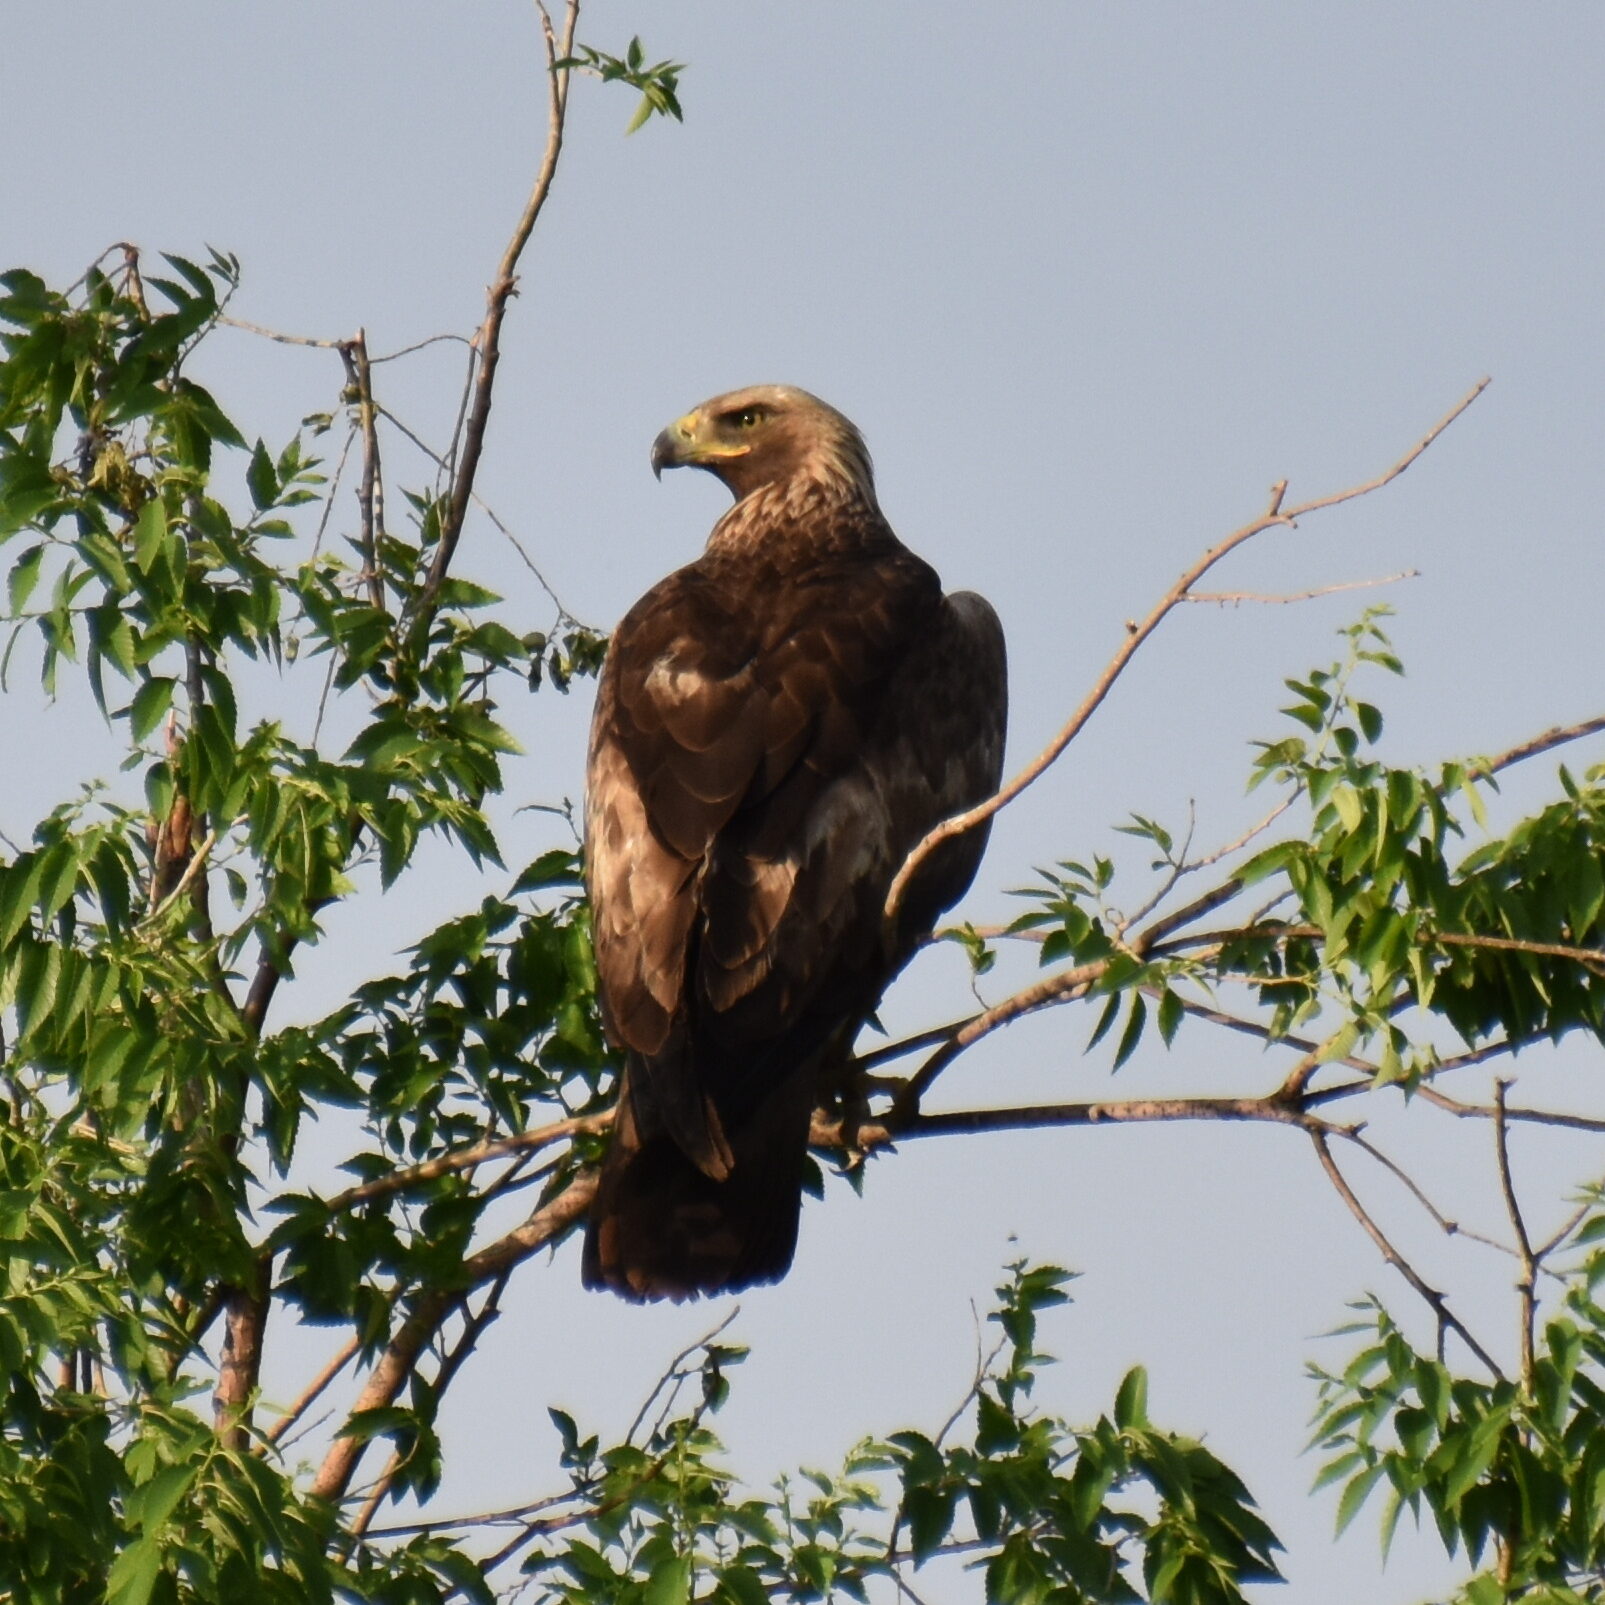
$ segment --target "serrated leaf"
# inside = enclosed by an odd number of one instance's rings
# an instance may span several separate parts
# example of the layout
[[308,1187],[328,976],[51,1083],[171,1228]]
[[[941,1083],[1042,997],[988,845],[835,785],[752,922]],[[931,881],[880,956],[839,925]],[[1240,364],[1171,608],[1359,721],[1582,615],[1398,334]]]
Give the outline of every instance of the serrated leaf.
[[42,543],[26,550],[12,567],[8,580],[8,591],[10,611],[15,615],[23,609],[36,586],[41,572],[45,549]]
[[176,679],[166,676],[153,676],[144,683],[136,693],[130,706],[130,723],[132,739],[140,743],[157,728],[171,707],[176,689]]

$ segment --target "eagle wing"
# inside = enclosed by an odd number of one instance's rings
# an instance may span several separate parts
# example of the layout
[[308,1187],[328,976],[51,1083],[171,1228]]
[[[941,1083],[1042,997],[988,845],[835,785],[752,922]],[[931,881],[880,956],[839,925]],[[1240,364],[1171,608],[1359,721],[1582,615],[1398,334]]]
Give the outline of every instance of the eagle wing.
[[972,594],[945,598],[930,567],[899,547],[812,566],[802,575],[758,574],[710,554],[656,586],[621,623],[601,679],[591,743],[586,854],[605,1023],[627,1058],[625,1106],[604,1186],[617,1207],[600,1207],[588,1247],[586,1278],[637,1296],[709,1290],[782,1274],[791,1257],[815,1067],[828,1048],[843,1050],[933,921],[970,883],[985,843],[981,830],[944,845],[913,883],[894,933],[881,920],[886,889],[908,852],[934,823],[990,794],[1000,776],[1005,709],[1003,633],[990,606]]

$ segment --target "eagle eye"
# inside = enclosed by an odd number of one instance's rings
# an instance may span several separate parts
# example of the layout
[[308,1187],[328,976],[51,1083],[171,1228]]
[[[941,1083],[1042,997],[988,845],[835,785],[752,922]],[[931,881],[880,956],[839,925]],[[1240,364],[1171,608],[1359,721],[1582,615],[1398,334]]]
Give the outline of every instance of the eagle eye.
[[742,430],[753,428],[765,417],[765,409],[759,406],[749,406],[725,415],[725,421],[733,427]]

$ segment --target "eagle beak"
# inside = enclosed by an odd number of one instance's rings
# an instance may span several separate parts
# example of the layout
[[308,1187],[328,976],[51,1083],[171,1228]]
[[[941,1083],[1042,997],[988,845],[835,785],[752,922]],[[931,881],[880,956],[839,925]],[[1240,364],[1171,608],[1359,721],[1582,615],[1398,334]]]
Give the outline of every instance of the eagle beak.
[[662,431],[654,441],[650,460],[655,477],[660,480],[664,468],[682,466],[693,460],[691,455],[695,439],[696,413],[691,413],[677,420]]
[[680,460],[677,454],[678,446],[671,429],[665,429],[656,438],[652,447],[650,461],[655,478],[661,480],[661,475],[665,466],[678,466]]

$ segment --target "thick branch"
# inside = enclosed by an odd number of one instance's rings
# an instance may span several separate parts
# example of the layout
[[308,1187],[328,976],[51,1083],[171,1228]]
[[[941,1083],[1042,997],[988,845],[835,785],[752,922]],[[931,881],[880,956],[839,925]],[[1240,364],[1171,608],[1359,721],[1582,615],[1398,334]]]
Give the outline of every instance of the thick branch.
[[1491,381],[1484,378],[1409,451],[1386,472],[1363,484],[1308,502],[1289,510],[1282,506],[1285,481],[1276,488],[1267,511],[1208,550],[1186,570],[1140,623],[1129,623],[1127,635],[1080,706],[1043,751],[988,800],[935,826],[908,855],[889,889],[884,912],[887,922],[894,920],[914,874],[938,846],[988,820],[1021,793],[1052,765],[1087,724],[1133,657],[1174,608],[1186,600],[1194,585],[1232,551],[1273,527],[1292,525],[1302,516],[1347,502],[1381,489],[1405,472],[1484,390]]
[[1535,1376],[1534,1332],[1536,1317],[1537,1261],[1516,1193],[1509,1157],[1506,1100],[1509,1084],[1505,1079],[1495,1079],[1495,1136],[1496,1158],[1501,1190],[1516,1241],[1521,1270],[1516,1286],[1520,1301],[1520,1362],[1523,1387],[1530,1396],[1533,1392]]
[[[415,1296],[410,1312],[375,1365],[352,1413],[389,1407],[405,1385],[419,1359],[449,1315],[473,1289],[494,1280],[570,1230],[587,1213],[596,1189],[596,1174],[583,1171],[566,1189],[532,1214],[523,1224],[464,1261],[456,1289],[431,1288]],[[346,1436],[332,1444],[313,1482],[312,1493],[329,1501],[345,1495],[367,1444]]]
[[224,1341],[217,1382],[213,1394],[214,1426],[223,1440],[238,1451],[247,1448],[250,1437],[250,1407],[259,1383],[264,1330],[270,1306],[267,1261],[259,1260],[250,1286],[230,1287],[224,1292]]

